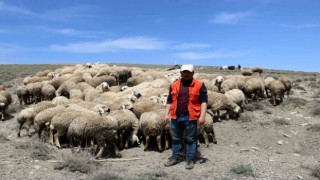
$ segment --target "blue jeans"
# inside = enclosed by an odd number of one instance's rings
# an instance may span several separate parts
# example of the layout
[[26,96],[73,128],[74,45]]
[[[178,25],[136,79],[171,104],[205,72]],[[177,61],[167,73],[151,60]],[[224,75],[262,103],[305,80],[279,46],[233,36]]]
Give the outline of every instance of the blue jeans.
[[192,121],[189,120],[189,116],[188,114],[180,116],[177,116],[177,119],[172,119],[171,122],[172,143],[172,156],[174,159],[178,159],[182,148],[182,143],[184,132],[185,130],[185,136],[186,142],[187,152],[186,156],[188,161],[194,161],[196,157],[197,143],[197,121],[194,120]]

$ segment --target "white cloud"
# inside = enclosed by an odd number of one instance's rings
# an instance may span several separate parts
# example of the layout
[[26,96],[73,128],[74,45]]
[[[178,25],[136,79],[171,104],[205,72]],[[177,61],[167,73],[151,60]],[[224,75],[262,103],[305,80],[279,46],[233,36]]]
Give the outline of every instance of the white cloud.
[[320,24],[318,23],[311,23],[309,24],[295,24],[297,25],[289,24],[280,24],[281,27],[296,29],[300,29],[311,28],[315,28],[320,27]]
[[207,44],[193,43],[182,43],[184,44],[179,44],[174,46],[173,49],[178,49],[182,50],[191,49],[202,49],[210,47],[211,46]]
[[61,21],[67,21],[71,19],[80,18],[89,18],[95,16],[93,15],[97,8],[98,7],[82,5],[78,5],[76,6],[61,8],[57,9],[48,11],[45,13],[41,15],[38,16],[41,18],[50,20]]
[[165,47],[167,43],[159,40],[155,38],[143,37],[130,37],[128,38],[123,38],[112,40],[107,40],[99,42],[89,42],[73,43],[65,45],[51,45],[50,48],[51,50],[58,51],[77,53],[98,53],[111,51],[128,50],[157,50],[165,48]]
[[240,55],[241,54],[235,53],[217,52],[207,53],[203,53],[185,52],[181,52],[183,53],[178,53],[174,55],[177,57],[183,59],[188,59],[192,60],[201,59],[214,59],[221,58],[232,57],[236,57]]
[[0,2],[0,12],[11,13],[23,15],[31,15],[34,13],[29,10],[23,7],[21,7],[9,5],[1,1]]
[[110,33],[107,33],[99,31],[80,31],[75,29],[69,28],[65,28],[59,29],[51,28],[44,26],[31,26],[29,27],[39,29],[50,32],[64,35],[69,36],[74,36],[90,38],[97,38],[102,35],[108,34]]
[[15,45],[7,44],[0,43],[0,55],[15,53],[19,51],[21,51],[25,49],[25,48],[20,47],[20,46]]
[[209,21],[210,23],[221,24],[237,24],[242,22],[246,20],[250,17],[254,15],[252,14],[254,13],[246,11],[248,12],[229,13],[224,12],[217,14]]

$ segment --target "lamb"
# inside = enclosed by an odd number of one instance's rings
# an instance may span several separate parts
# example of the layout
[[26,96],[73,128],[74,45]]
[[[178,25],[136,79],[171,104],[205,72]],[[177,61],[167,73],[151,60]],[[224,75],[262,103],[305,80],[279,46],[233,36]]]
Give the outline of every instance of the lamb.
[[148,150],[151,137],[157,136],[156,137],[158,147],[158,149],[161,153],[163,150],[161,144],[161,138],[165,127],[163,123],[164,122],[163,115],[165,110],[163,109],[159,109],[155,111],[146,112],[142,113],[140,119],[140,128],[144,135],[146,139],[144,150],[145,151],[147,151]]
[[214,81],[214,86],[215,84],[218,88],[218,92],[221,92],[221,84],[222,84],[224,80],[223,76],[217,76]]
[[12,103],[12,99],[11,94],[5,91],[0,91],[0,113],[2,122],[4,120],[4,116],[5,112],[10,104]]
[[127,148],[128,148],[129,137],[131,138],[130,141],[134,143],[134,140],[136,140],[138,144],[140,143],[137,135],[139,128],[139,121],[132,111],[125,109],[121,109],[123,110],[118,110],[112,111],[107,115],[110,116],[114,117],[117,119],[119,126],[118,131],[120,134],[120,145],[121,149],[123,145],[123,140],[125,143],[124,147]]
[[286,89],[287,96],[289,99],[289,95],[292,87],[292,83],[290,79],[286,77],[280,77],[278,80],[282,82]]
[[277,97],[280,98],[281,102],[283,100],[284,94],[286,91],[286,89],[282,82],[278,80],[273,80],[269,85],[270,91],[272,96],[272,100],[274,107],[276,104],[276,99]]
[[232,102],[228,99],[226,95],[220,93],[208,91],[208,110],[210,110],[215,114],[216,112],[219,118],[220,116],[220,110],[227,110],[226,119],[229,119],[229,114],[234,113],[239,113],[241,108],[236,104]]
[[252,72],[255,73],[253,72],[258,72],[260,76],[261,76],[261,75],[263,71],[263,69],[262,68],[257,66],[258,67],[255,67],[251,68]]
[[50,84],[46,83],[45,85],[44,83],[41,89],[41,92],[43,100],[47,101],[51,101],[55,96],[55,91],[56,91],[54,87],[55,86],[53,86]]
[[18,137],[20,137],[20,133],[23,126],[26,122],[27,128],[26,127],[27,134],[30,138],[31,136],[31,134],[29,132],[30,127],[34,122],[34,117],[40,112],[44,110],[56,106],[50,101],[43,101],[37,104],[33,107],[28,108],[23,110],[19,113],[17,117],[17,122],[19,123],[18,134],[17,132]]
[[253,93],[254,97],[255,100],[259,101],[259,97],[262,98],[266,97],[265,96],[264,91],[265,93],[265,87],[263,79],[257,78],[254,78],[250,79],[246,82],[245,87],[246,103],[248,103],[248,98],[251,98]]
[[[237,89],[232,89],[234,90],[231,90],[225,93],[225,96],[232,102],[236,104],[240,107],[242,112],[243,112],[243,108],[245,101],[245,96],[243,92],[241,90]],[[237,116],[239,115],[238,113]]]
[[82,113],[82,115],[75,118],[70,124],[67,134],[68,138],[72,141],[78,142],[80,148],[83,141],[88,139],[92,140],[96,140],[99,150],[95,157],[96,158],[101,158],[104,152],[107,147],[105,143],[114,145],[115,153],[117,157],[122,157],[118,150],[116,143],[115,143],[117,135],[118,122],[114,117],[110,116],[106,116],[102,117],[93,113]]
[[23,101],[24,103],[25,104],[30,104],[30,95],[28,89],[27,90],[26,86],[22,85],[24,86],[18,86],[16,90],[16,93],[18,97],[18,99],[20,103],[21,106]]
[[217,143],[217,139],[216,141],[213,125],[213,121],[212,116],[208,113],[206,113],[205,118],[205,122],[202,126],[198,126],[197,131],[198,129],[198,136],[201,135],[203,136],[204,140],[206,146],[209,147],[209,140],[208,136],[209,134],[212,138],[212,142],[215,144]]

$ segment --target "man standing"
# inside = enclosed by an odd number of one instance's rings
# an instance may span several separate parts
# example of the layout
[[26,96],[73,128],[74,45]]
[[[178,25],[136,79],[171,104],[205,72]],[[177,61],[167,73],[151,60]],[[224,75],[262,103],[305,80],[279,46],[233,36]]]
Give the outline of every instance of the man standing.
[[203,125],[205,121],[205,114],[206,114],[208,98],[207,93],[207,89],[203,83],[193,78],[194,72],[194,66],[190,64],[186,64],[182,66],[180,71],[181,79],[171,84],[169,91],[169,95],[167,99],[167,102],[165,114],[165,123],[168,123],[171,115],[170,125],[172,136],[172,158],[164,164],[167,168],[168,167],[178,164],[181,160],[181,158],[179,158],[179,154],[182,147],[182,142],[184,133],[185,131],[185,136],[187,151],[186,157],[187,162],[185,168],[188,169],[193,169],[196,157],[197,147],[197,125]]

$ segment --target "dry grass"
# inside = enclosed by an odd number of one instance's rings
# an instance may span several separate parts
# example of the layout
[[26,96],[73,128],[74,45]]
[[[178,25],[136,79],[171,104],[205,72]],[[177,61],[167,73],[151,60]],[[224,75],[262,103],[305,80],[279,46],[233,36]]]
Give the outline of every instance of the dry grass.
[[287,120],[283,118],[277,118],[272,121],[277,125],[281,125],[279,126],[286,125],[290,125],[290,122]]
[[153,180],[158,179],[162,179],[167,177],[167,173],[166,172],[162,170],[157,169],[152,171],[151,171],[138,175],[138,177],[134,179],[137,180],[148,180],[152,179]]
[[254,178],[254,172],[253,167],[249,164],[241,164],[239,165],[238,165],[234,167],[232,167],[230,171],[233,173],[240,175],[249,176],[253,176]]
[[309,131],[314,132],[320,132],[320,124],[315,124],[313,125],[312,125],[306,129]]
[[320,114],[320,105],[318,105],[315,107],[314,108],[312,111],[312,115],[317,116],[319,116]]
[[320,165],[316,166],[312,171],[312,175],[317,178],[320,179]]

